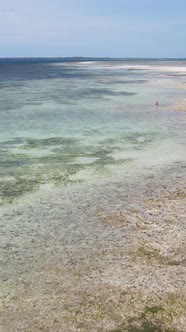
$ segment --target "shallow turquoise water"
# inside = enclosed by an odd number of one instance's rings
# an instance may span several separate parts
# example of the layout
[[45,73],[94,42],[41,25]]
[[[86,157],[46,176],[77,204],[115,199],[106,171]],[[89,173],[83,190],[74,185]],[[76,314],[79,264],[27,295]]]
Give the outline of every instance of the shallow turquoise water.
[[[116,181],[138,177],[142,174],[153,172],[167,165],[184,160],[184,135],[185,117],[183,113],[174,112],[174,101],[184,97],[184,92],[178,85],[185,80],[185,63],[178,65],[184,71],[167,70],[165,66],[176,66],[176,64],[165,63],[160,65],[154,64],[147,67],[142,64],[133,64],[120,62],[110,63],[90,63],[28,64],[1,65],[2,75],[0,81],[0,97],[1,101],[0,112],[0,182],[1,204],[12,202],[16,198],[34,190],[47,183],[63,186],[73,183],[108,181]],[[154,105],[157,99],[160,105],[157,110]]]

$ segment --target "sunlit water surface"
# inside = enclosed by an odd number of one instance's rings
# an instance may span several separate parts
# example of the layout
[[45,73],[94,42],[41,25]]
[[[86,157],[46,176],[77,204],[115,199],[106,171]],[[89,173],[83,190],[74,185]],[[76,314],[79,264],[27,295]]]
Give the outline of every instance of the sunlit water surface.
[[[81,185],[86,182],[99,183],[113,181],[130,180],[143,174],[156,172],[162,167],[184,159],[184,126],[185,117],[183,113],[174,112],[173,102],[184,97],[184,92],[180,87],[180,82],[184,82],[186,71],[185,62],[173,63],[166,62],[160,63],[102,62],[78,63],[40,63],[34,64],[29,62],[17,64],[0,64],[1,75],[0,80],[0,186],[1,204],[13,203],[15,199],[39,189],[42,185],[49,184],[60,186],[70,185],[74,183]],[[154,107],[156,100],[159,100],[159,108]]]

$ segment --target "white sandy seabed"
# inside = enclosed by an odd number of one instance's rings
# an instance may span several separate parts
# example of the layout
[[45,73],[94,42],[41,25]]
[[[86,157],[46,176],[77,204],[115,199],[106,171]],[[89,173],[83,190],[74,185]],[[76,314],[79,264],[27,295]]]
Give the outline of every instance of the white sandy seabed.
[[1,290],[0,325],[2,331],[110,331],[121,325],[123,331],[129,331],[132,326],[147,326],[155,328],[165,328],[176,331],[184,331],[185,322],[185,277],[186,273],[185,254],[185,191],[184,184],[185,178],[184,165],[176,164],[154,174],[143,176],[136,182],[113,182],[102,184],[73,185],[64,189],[45,185],[35,194],[29,195],[15,205],[1,209],[1,277],[3,286]]

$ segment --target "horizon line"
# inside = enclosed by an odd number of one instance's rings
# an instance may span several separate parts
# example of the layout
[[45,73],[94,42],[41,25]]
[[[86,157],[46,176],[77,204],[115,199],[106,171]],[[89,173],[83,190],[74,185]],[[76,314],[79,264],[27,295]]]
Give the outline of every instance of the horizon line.
[[186,57],[119,57],[101,56],[3,56],[5,57],[0,57],[0,60],[9,59],[112,59],[120,59],[127,60],[143,59],[162,60],[173,60],[175,59],[186,60]]
[[130,56],[125,57],[117,56],[119,57],[103,56],[89,56],[76,55],[72,56],[5,56],[1,57],[0,55],[0,59],[27,59],[25,58],[32,59],[36,59],[40,58],[49,59],[53,58],[54,59],[74,58],[87,58],[87,59],[91,58],[107,59],[186,59],[186,57],[166,57],[168,56],[160,57],[141,57],[143,56],[138,57]]

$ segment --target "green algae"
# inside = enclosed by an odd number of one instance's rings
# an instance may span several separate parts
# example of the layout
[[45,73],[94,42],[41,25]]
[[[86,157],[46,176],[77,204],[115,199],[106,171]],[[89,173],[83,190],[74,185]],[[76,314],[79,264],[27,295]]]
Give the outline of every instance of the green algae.
[[159,312],[160,311],[161,311],[165,309],[161,306],[150,306],[152,307],[146,306],[145,308],[145,312],[148,313],[153,313],[154,314]]
[[166,320],[159,320],[156,322],[152,321],[151,319],[146,317],[146,314],[149,313],[155,315],[153,314],[158,314],[159,311],[163,311],[165,309],[160,306],[156,306],[152,307],[146,307],[144,313],[142,313],[141,317],[137,318],[130,319],[127,323],[122,324],[117,328],[113,330],[109,331],[110,332],[175,332],[177,331],[166,327]]
[[[70,176],[75,174],[84,169],[91,170],[92,169],[97,173],[103,176],[107,176],[111,173],[105,166],[112,165],[119,165],[130,160],[116,160],[112,157],[108,155],[108,149],[97,149],[94,153],[88,154],[77,153],[74,155],[65,155],[62,153],[57,153],[53,155],[49,155],[38,157],[33,157],[18,153],[8,153],[4,154],[4,158],[1,163],[0,174],[1,174],[0,187],[0,198],[4,201],[12,202],[15,198],[19,197],[28,192],[38,189],[40,185],[47,183],[52,183],[56,185],[66,185],[73,182],[70,178]],[[75,159],[80,157],[96,157],[97,159],[89,164],[78,163]]]
[[[110,154],[115,151],[115,146],[111,146],[111,140],[109,139],[105,144],[89,145],[82,144],[77,140],[69,138],[51,137],[52,138],[40,139],[27,139],[26,143],[20,147],[18,152],[13,149],[5,150],[1,149],[0,154],[1,163],[0,172],[1,177],[0,184],[0,191],[1,205],[5,202],[12,202],[14,199],[39,188],[41,184],[50,183],[57,185],[67,185],[75,181],[69,178],[80,171],[85,169],[105,177],[110,175],[111,171],[106,167],[112,165],[120,165],[130,161],[129,159],[122,159],[116,160]],[[92,162],[88,163],[84,163],[77,158],[93,158]],[[39,151],[43,151],[46,150],[47,154],[43,155],[39,155]],[[38,153],[34,154],[35,148]],[[81,181],[77,179],[76,181]]]
[[37,188],[39,184],[39,182],[35,179],[31,179],[23,177],[16,177],[16,178],[9,180],[0,181],[0,196],[2,201],[1,204],[6,203],[4,202],[12,203],[15,198],[20,196],[24,194]]
[[6,151],[1,151],[0,154],[0,158],[1,162],[0,163],[1,169],[5,168],[5,169],[14,167],[14,168],[27,165],[31,165],[32,163],[32,159],[28,156],[24,154],[20,153],[14,153]]
[[130,132],[122,134],[120,136],[113,138],[108,138],[101,141],[100,144],[102,146],[108,150],[112,153],[117,150],[118,151],[125,151],[129,149],[130,148],[131,150],[131,145],[132,145],[134,149],[141,149],[146,146],[153,142],[157,137],[157,132],[146,131],[146,132]]
[[20,175],[16,175],[7,178],[5,177],[0,180],[0,191],[1,205],[5,203],[12,203],[14,199],[19,197],[26,193],[30,192],[39,188],[42,184],[51,183],[55,185],[61,185],[65,186],[70,183],[81,182],[77,180],[73,182],[69,177],[75,173],[83,167],[76,164],[76,167],[69,165],[69,167],[62,170],[57,169],[53,168],[54,169],[40,168],[36,169],[35,173],[33,173],[33,170],[27,170],[26,175],[24,169],[24,174]]
[[[149,264],[155,264],[157,263],[162,265],[173,266],[185,265],[186,261],[186,259],[177,260],[173,257],[169,256],[166,256],[162,255],[159,249],[144,247],[146,246],[141,246],[134,251],[133,250],[128,252],[131,254],[132,254],[132,259],[137,260],[141,259],[145,259],[148,263]],[[177,250],[176,249],[175,254],[179,254],[180,252],[181,251]]]
[[[185,297],[171,293],[159,297],[159,294],[157,299],[155,294],[150,296],[143,301],[142,299],[135,294],[132,295],[132,302],[130,296],[127,301],[130,301],[129,307],[132,306],[132,312],[129,311],[129,316],[125,318],[125,320],[121,321],[117,328],[107,331],[114,332],[176,332],[180,331],[179,326],[179,321],[183,315],[185,308]],[[126,293],[123,295],[126,296]]]
[[127,327],[129,328],[122,327],[122,326],[110,331],[111,332],[175,332],[175,331],[168,329],[165,328],[159,325],[153,324],[153,323],[149,321],[144,321],[140,327],[133,326]]
[[73,145],[77,143],[77,139],[72,138],[58,137],[49,137],[51,138],[39,139],[28,139],[23,147],[23,148],[27,149],[36,148],[42,148],[54,146],[64,146],[68,145],[68,146],[73,144]]
[[157,138],[157,132],[146,131],[144,132],[136,132],[124,134],[119,138],[123,141],[125,141],[133,144],[144,145],[150,143],[156,138]]

